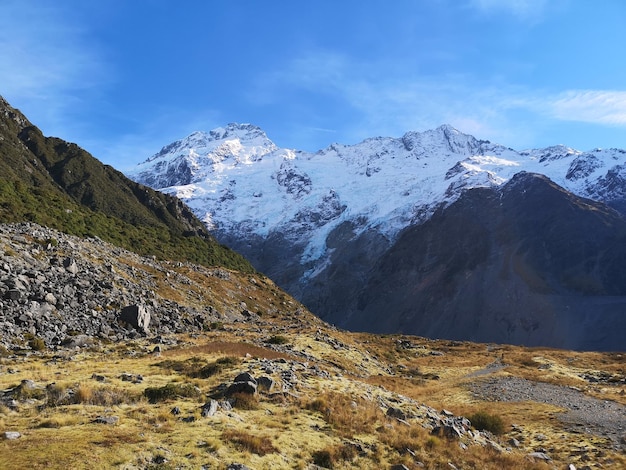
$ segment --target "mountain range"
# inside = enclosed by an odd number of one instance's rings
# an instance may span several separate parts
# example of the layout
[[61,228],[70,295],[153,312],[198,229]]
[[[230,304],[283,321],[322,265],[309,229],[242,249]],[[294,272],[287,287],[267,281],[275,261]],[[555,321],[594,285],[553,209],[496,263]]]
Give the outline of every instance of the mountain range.
[[315,153],[277,147],[260,128],[249,124],[230,124],[207,132],[196,132],[167,146],[128,173],[130,179],[183,199],[220,242],[247,256],[255,268],[266,274],[324,320],[345,328],[381,333],[403,333],[455,339],[586,349],[623,349],[623,333],[626,329],[626,220],[626,150],[600,149],[583,152],[560,145],[541,149],[519,151],[467,135],[447,125],[424,132],[409,132],[400,138],[376,137],[354,145],[333,144]]

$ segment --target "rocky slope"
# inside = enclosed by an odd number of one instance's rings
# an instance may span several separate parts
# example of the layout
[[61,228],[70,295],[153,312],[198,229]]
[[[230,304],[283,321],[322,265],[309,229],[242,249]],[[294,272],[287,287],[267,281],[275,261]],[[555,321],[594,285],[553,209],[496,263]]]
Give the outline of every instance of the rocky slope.
[[91,343],[95,339],[115,342],[147,335],[154,336],[206,330],[221,322],[242,320],[262,314],[275,315],[280,311],[292,313],[300,309],[302,319],[313,318],[263,276],[244,274],[223,268],[208,268],[186,263],[162,261],[143,257],[95,238],[84,239],[30,223],[0,225],[0,347],[7,349],[32,347],[36,339],[42,347],[53,348],[63,345],[80,345],[84,342]]
[[[550,233],[604,232],[604,222],[584,214],[588,211],[611,212],[618,220],[621,216],[608,208],[577,203],[576,217],[565,218],[558,203],[544,207],[540,197],[524,206],[525,190],[506,183],[521,171],[546,175],[563,189],[562,198],[587,197],[621,210],[624,206],[626,151],[614,149],[582,152],[562,146],[520,152],[466,135],[446,125],[424,133],[410,132],[399,138],[372,138],[352,146],[334,144],[314,154],[277,148],[258,127],[234,124],[206,133],[199,132],[168,146],[142,164],[131,175],[134,179],[183,198],[211,229],[218,239],[246,255],[257,269],[263,271],[322,318],[330,322],[360,330],[406,332],[530,344],[566,345],[581,348],[624,348],[621,343],[603,343],[601,335],[589,339],[577,336],[599,329],[605,332],[623,324],[615,312],[621,304],[606,288],[607,275],[599,282],[595,264],[584,260],[591,258],[606,261],[606,236],[584,244],[583,252],[553,250],[550,261],[536,266],[538,277],[549,275],[550,265],[578,264],[589,279],[574,289],[567,292],[577,298],[557,303],[553,310],[562,308],[562,321],[545,323],[545,309],[491,292],[488,284],[467,280],[448,285],[447,296],[458,299],[448,309],[461,305],[465,322],[450,322],[446,315],[437,328],[431,320],[440,317],[441,310],[433,309],[429,318],[405,311],[416,299],[411,281],[403,280],[394,291],[393,302],[377,279],[389,275],[380,268],[406,247],[398,247],[404,232],[422,226],[436,216],[451,220],[431,236],[446,241],[440,252],[463,252],[468,259],[485,255],[471,251],[485,245],[479,237],[492,228],[478,229],[475,219],[489,221],[488,212],[475,211],[473,220],[451,206],[469,196],[461,205],[473,204],[467,190],[486,187],[499,199],[506,192],[519,203],[511,205],[507,218],[521,217],[528,228],[548,223]],[[479,322],[481,304],[470,299],[488,299],[497,313],[497,323],[519,324],[517,311],[532,308],[533,324],[541,327],[513,328],[493,326],[494,317],[487,322]],[[441,288],[433,283],[419,290],[420,305],[433,307],[432,299],[441,297]],[[516,294],[527,299],[540,296],[539,305],[553,304],[550,290],[537,292],[532,284]],[[514,251],[528,242],[525,234],[510,232],[509,249]],[[503,263],[504,252],[491,253],[493,267]],[[567,306],[573,303],[584,322],[569,316]],[[610,274],[617,280],[624,278],[620,267],[614,263]],[[424,241],[415,236],[409,251],[420,251]],[[580,324],[579,328],[563,329],[566,324]],[[532,237],[533,244],[544,243],[539,237]],[[522,275],[524,285],[535,281]],[[424,268],[416,264],[411,269],[418,271]]]

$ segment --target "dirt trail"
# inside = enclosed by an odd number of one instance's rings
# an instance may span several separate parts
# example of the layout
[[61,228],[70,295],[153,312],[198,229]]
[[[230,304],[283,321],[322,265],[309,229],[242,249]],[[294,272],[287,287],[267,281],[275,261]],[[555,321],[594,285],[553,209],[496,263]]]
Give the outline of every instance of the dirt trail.
[[560,414],[559,418],[570,431],[589,433],[610,439],[617,448],[626,449],[626,406],[612,401],[593,398],[585,395],[580,391],[569,387],[530,381],[516,377],[492,377],[477,381],[469,385],[472,392],[484,399],[511,402],[533,401],[558,406],[568,410]]

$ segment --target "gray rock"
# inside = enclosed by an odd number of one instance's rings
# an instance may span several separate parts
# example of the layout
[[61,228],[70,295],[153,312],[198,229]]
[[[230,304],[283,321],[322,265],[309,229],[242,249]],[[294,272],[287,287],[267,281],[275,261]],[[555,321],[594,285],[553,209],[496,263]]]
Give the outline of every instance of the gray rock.
[[527,455],[533,459],[545,461],[550,461],[551,459],[546,453],[542,452],[533,452],[529,454]]
[[406,420],[408,418],[407,417],[406,413],[399,408],[393,407],[391,407],[387,409],[386,416],[402,420]]
[[129,305],[131,306],[124,307],[120,313],[119,319],[129,324],[139,331],[146,333],[148,332],[148,328],[150,321],[150,314],[144,306],[140,305]]
[[16,289],[10,289],[4,294],[4,298],[7,300],[19,301],[22,297],[22,293],[20,290]]
[[63,261],[63,266],[67,272],[73,275],[75,275],[79,272],[78,267],[74,259],[69,258],[65,258]]
[[521,447],[521,443],[516,439],[514,438],[512,438],[508,440],[509,445],[510,445],[515,448],[519,448]]
[[265,376],[261,376],[257,381],[258,389],[270,392],[272,391],[276,384],[276,383],[272,378]]
[[209,417],[215,415],[218,409],[219,405],[217,401],[215,400],[210,400],[210,401],[202,406],[202,411],[201,413],[203,417]]
[[255,384],[256,385],[257,384],[257,380],[253,377],[251,373],[247,372],[243,372],[243,373],[238,374],[233,381],[234,382],[251,382]]
[[243,464],[239,463],[231,463],[227,468],[227,470],[251,470],[251,469]]
[[257,392],[257,386],[256,382],[235,382],[229,386],[225,394],[228,396],[238,393],[243,393],[252,395]]
[[92,422],[92,423],[103,424],[114,425],[119,421],[119,417],[115,416],[97,416]]
[[20,438],[21,437],[21,433],[13,431],[5,431],[3,434],[3,438],[6,440],[15,440]]

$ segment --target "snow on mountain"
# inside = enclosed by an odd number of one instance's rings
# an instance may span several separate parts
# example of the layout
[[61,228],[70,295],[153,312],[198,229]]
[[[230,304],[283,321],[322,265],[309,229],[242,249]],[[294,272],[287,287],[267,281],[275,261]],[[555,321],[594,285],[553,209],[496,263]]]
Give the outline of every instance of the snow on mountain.
[[561,145],[540,149],[518,151],[464,134],[448,125],[423,132],[409,132],[400,138],[379,137],[367,139],[355,145],[334,144],[315,153],[278,148],[259,127],[248,124],[231,124],[206,132],[196,132],[167,146],[138,166],[129,176],[137,181],[183,199],[216,234],[237,233],[240,238],[254,235],[265,239],[273,232],[280,232],[286,239],[302,245],[301,263],[319,264],[328,253],[327,238],[331,232],[345,222],[352,223],[355,236],[366,230],[374,229],[391,240],[406,226],[424,221],[439,207],[449,205],[466,189],[477,187],[498,187],[522,170],[542,174],[575,194],[608,202],[626,197],[626,152],[614,149],[582,152]]

